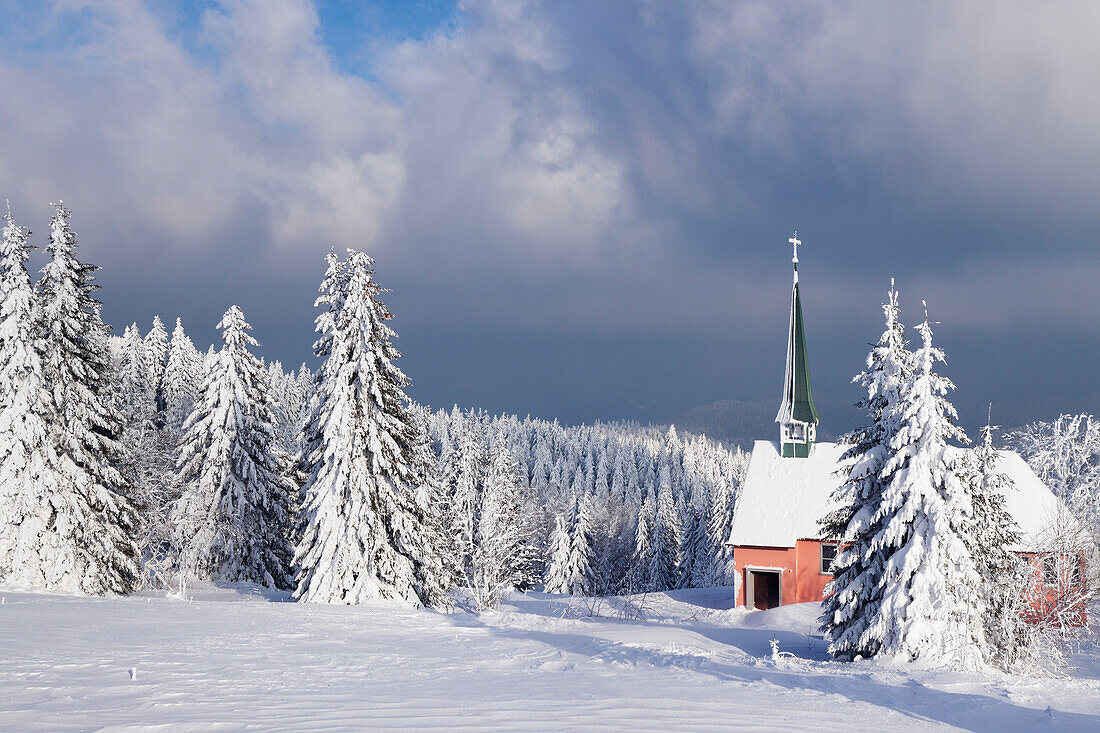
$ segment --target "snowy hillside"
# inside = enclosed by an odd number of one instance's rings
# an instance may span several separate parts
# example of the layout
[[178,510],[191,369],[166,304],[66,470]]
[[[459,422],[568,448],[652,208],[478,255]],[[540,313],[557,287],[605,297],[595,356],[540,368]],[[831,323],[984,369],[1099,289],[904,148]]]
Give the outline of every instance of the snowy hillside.
[[[722,400],[697,407],[677,414],[669,422],[684,432],[701,435],[749,450],[755,441],[776,434],[777,428],[775,419],[778,402],[776,397],[755,401]],[[827,395],[815,395],[815,403],[822,416],[819,438],[823,440],[834,439],[858,425],[860,416],[851,404],[854,398],[837,399]]]
[[[893,668],[874,663],[843,664],[824,661],[824,642],[814,633],[816,607],[806,604],[757,613],[731,608],[730,589],[678,591],[635,600],[645,608],[646,621],[619,619],[622,600],[584,601],[539,594],[513,595],[498,612],[442,614],[377,606],[339,607],[274,602],[282,599],[245,586],[197,589],[191,602],[148,595],[125,598],[91,598],[0,590],[0,727],[10,730],[80,730],[170,727],[175,730],[525,729],[727,730],[745,728],[776,730],[1100,730],[1100,660],[1095,654],[1077,657],[1073,679],[1051,681]],[[788,656],[772,660],[769,642],[774,636]]]

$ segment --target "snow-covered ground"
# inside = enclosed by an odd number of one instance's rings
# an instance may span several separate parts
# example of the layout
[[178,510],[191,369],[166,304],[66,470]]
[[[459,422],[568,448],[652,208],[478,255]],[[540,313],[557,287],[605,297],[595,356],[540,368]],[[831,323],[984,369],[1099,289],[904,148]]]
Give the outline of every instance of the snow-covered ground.
[[[876,663],[842,664],[826,661],[822,640],[814,631],[816,607],[808,603],[759,613],[730,608],[729,589],[689,590],[646,597],[647,621],[617,619],[620,602],[604,602],[594,609],[587,602],[543,594],[514,595],[499,612],[442,614],[377,606],[339,607],[287,603],[246,588],[202,587],[190,602],[150,595],[111,600],[0,590],[0,730],[115,730],[156,728],[172,730],[561,729],[674,730],[908,730],[960,728],[971,730],[1100,730],[1100,656],[1080,655],[1071,680],[1034,680],[887,667]],[[769,642],[774,636],[788,656],[773,662]]]

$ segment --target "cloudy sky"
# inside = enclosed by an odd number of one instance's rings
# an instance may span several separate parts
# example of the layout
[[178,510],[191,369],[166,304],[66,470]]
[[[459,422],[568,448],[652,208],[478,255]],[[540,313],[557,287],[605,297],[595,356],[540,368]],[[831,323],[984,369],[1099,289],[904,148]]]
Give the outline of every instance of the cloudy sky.
[[585,0],[375,2],[284,0],[171,3],[0,0],[0,193],[42,242],[51,202],[62,196],[72,210],[84,257],[101,264],[105,317],[116,326],[179,315],[198,343],[210,344],[219,315],[233,302],[243,307],[267,356],[295,365],[311,357],[312,301],[328,248],[360,247],[375,256],[416,398],[436,406],[464,405],[575,421],[620,418],[658,420],[714,400],[777,398],[781,382],[790,275],[789,235],[797,227],[815,393],[846,402],[856,397],[848,383],[880,329],[879,303],[893,275],[910,325],[921,319],[926,299],[968,427],[991,399],[1003,423],[1099,407],[1100,262],[1095,241],[1100,225],[1100,93],[1098,89],[1100,4],[1064,2],[824,3]]

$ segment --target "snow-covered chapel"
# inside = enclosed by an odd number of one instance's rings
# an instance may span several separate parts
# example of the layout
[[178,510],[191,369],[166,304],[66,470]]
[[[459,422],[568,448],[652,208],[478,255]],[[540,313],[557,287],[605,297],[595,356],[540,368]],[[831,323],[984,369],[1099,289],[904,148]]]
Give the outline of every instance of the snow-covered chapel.
[[[831,495],[846,480],[841,461],[846,445],[815,440],[820,419],[812,395],[798,269],[798,233],[789,240],[794,248],[794,268],[786,362],[781,403],[776,419],[779,426],[779,441],[755,441],[743,489],[738,500],[729,542],[734,548],[733,560],[737,577],[737,604],[764,610],[781,605],[822,600],[826,584],[832,579],[831,566],[838,546],[835,538],[823,537],[818,521],[836,508]],[[998,468],[1015,484],[1006,494],[1007,509],[1020,527],[1021,540],[1014,551],[1033,551],[1045,531],[1065,508],[1016,452],[1001,450]]]

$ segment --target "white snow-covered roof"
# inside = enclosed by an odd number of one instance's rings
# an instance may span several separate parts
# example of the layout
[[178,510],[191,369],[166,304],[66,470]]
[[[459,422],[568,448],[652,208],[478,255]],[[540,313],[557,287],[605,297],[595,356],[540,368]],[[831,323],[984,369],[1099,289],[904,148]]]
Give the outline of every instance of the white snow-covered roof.
[[[730,544],[745,546],[794,547],[796,540],[820,537],[819,520],[836,507],[830,496],[845,479],[840,460],[847,446],[828,442],[817,443],[808,458],[781,458],[777,442],[756,441],[737,506],[730,538]],[[1022,538],[1017,550],[1032,549],[1040,536],[1063,510],[1063,505],[1042,482],[1020,456],[1013,451],[1001,450],[998,469],[1012,479],[1015,487],[1006,493],[1007,508],[1020,527]]]
[[1019,454],[1013,451],[1001,450],[999,456],[998,469],[1012,480],[1015,488],[1009,488],[1005,494],[1007,509],[1018,525],[1021,533],[1021,540],[1012,550],[1033,550],[1038,548],[1043,537],[1047,535],[1052,523],[1064,520],[1069,514],[1063,502],[1054,495]]
[[774,547],[794,547],[796,539],[813,538],[819,535],[818,520],[829,512],[834,505],[830,498],[834,490],[843,483],[844,477],[836,473],[846,446],[827,442],[816,443],[808,458],[781,458],[778,442],[755,441],[743,488],[738,499],[730,539],[731,544]]

